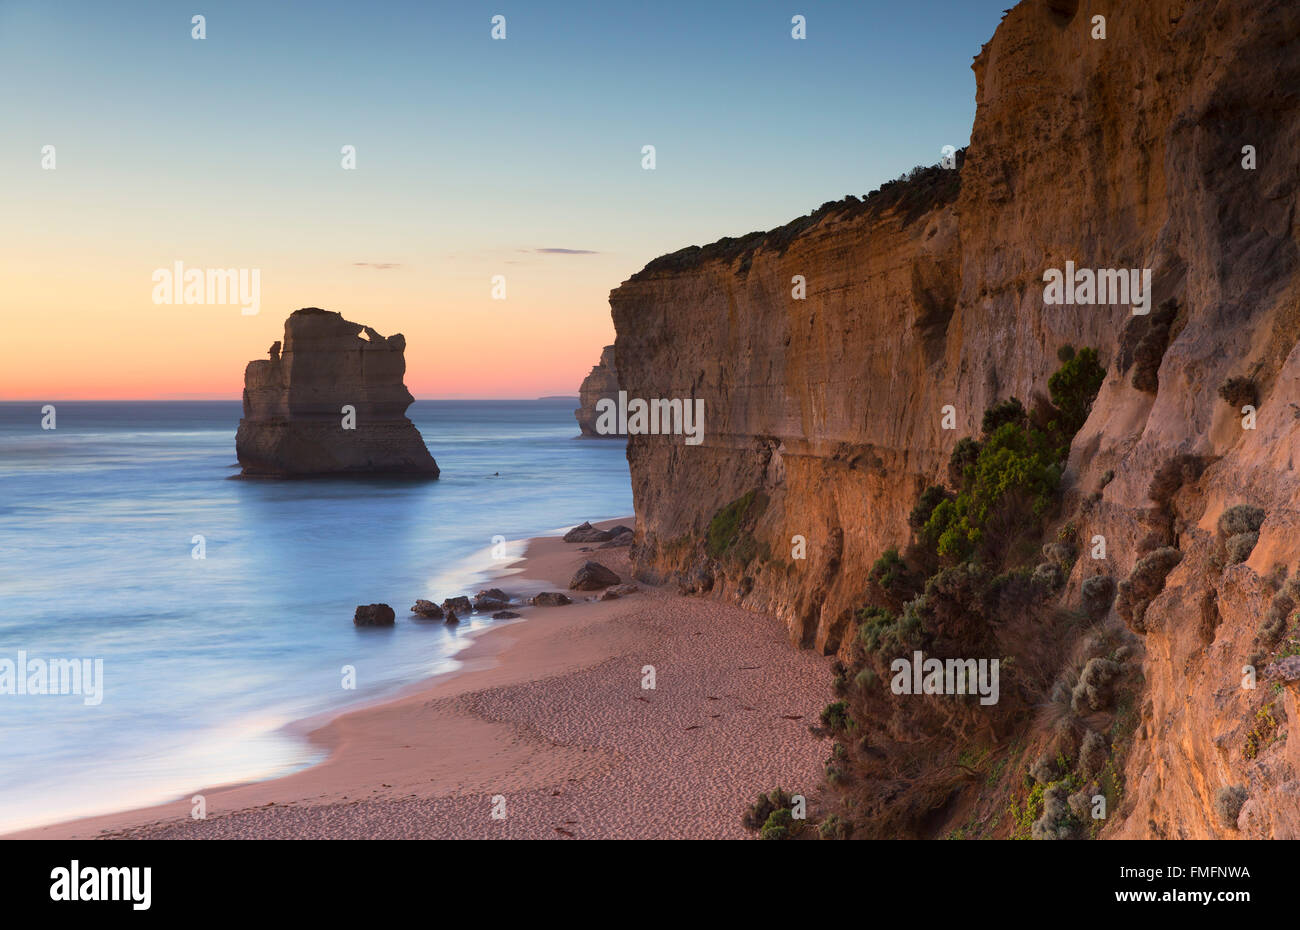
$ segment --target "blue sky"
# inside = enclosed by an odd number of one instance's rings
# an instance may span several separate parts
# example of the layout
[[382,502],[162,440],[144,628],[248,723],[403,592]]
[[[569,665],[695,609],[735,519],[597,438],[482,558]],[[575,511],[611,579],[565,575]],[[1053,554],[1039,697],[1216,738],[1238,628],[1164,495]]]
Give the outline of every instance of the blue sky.
[[[0,2],[0,126],[0,188],[2,271],[42,268],[44,255],[84,256],[90,266],[164,265],[169,256],[276,269],[281,281],[320,280],[346,292],[332,273],[364,274],[391,314],[448,313],[493,269],[537,270],[534,312],[551,312],[568,298],[578,314],[564,325],[593,328],[592,345],[613,338],[604,295],[659,253],[778,225],[847,193],[861,194],[969,139],[976,91],[970,61],[993,32],[1009,0],[909,0],[905,3],[435,2]],[[41,145],[57,142],[59,170],[31,181]],[[341,172],[339,149],[356,145],[358,171]],[[657,170],[641,170],[641,146],[656,145]],[[491,16],[506,16],[507,40],[491,40]],[[807,17],[807,40],[791,39],[791,16]],[[208,38],[192,40],[190,17],[204,14]],[[447,299],[412,307],[409,294],[436,292]],[[355,262],[392,263],[405,277],[358,266]],[[539,255],[543,248],[590,250],[598,255]],[[0,312],[29,309],[10,296]],[[114,300],[112,273],[98,285]]]

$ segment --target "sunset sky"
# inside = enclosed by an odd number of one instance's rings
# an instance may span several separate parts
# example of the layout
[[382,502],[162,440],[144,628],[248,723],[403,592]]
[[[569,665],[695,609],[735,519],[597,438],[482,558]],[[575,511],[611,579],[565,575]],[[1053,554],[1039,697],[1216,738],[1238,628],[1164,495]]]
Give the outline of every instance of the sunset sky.
[[[417,397],[528,397],[572,393],[613,336],[608,292],[661,253],[781,224],[847,192],[860,195],[917,164],[938,162],[942,145],[966,145],[974,113],[972,58],[995,29],[1008,0],[914,0],[910,2],[528,3],[134,2],[0,2],[0,320],[0,400],[238,398],[246,361],[264,356],[292,309],[317,305],[407,339],[407,385]],[[178,261],[192,268],[260,268],[261,313],[246,317],[236,305],[155,305],[151,274]],[[807,16],[807,40],[790,38],[793,14]],[[506,275],[507,300],[491,300],[491,277]],[[491,17],[506,16],[507,40],[491,40]],[[641,169],[641,147],[656,145],[657,169]],[[206,15],[206,40],[190,38],[194,13]],[[356,147],[356,171],[340,167],[344,144]],[[56,170],[41,168],[46,145],[55,146]]]

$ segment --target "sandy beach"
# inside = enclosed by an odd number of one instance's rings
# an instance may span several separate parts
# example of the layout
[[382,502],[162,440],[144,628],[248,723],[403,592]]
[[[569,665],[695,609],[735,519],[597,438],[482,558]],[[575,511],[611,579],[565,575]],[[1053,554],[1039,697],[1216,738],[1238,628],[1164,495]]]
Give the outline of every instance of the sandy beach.
[[[521,620],[467,638],[460,669],[417,686],[394,700],[344,713],[311,730],[309,738],[329,752],[324,762],[285,777],[248,784],[197,789],[171,803],[11,833],[16,838],[742,838],[741,812],[757,793],[776,787],[812,792],[831,746],[808,731],[830,698],[829,659],[789,645],[782,624],[773,617],[641,585],[639,592],[613,601],[586,600],[580,591],[569,607],[524,607]],[[590,557],[631,581],[627,548],[602,550],[547,537],[530,541],[523,559],[495,584],[514,594],[513,586],[565,591],[575,569]],[[190,817],[194,794],[206,798],[207,819]],[[655,688],[643,688],[643,668],[654,667]]]

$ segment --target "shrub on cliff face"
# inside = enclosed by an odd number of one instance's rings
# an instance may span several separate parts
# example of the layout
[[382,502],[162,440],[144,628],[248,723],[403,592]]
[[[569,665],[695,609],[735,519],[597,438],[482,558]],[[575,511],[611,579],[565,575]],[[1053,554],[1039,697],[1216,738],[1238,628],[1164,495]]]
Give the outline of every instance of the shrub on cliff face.
[[1101,619],[1108,613],[1115,597],[1115,583],[1112,577],[1103,575],[1087,578],[1081,585],[1082,602],[1085,612],[1094,619]]
[[1119,664],[1107,658],[1095,657],[1087,662],[1073,691],[1071,701],[1073,711],[1078,714],[1084,714],[1106,710],[1110,707],[1113,696],[1113,686],[1121,671]]
[[835,814],[830,814],[818,827],[820,839],[831,840],[846,840],[851,837],[853,830],[853,824]]
[[1073,838],[1080,826],[1068,804],[1068,788],[1061,786],[1054,786],[1046,789],[1043,794],[1043,809],[1042,816],[1032,824],[1031,837],[1036,840],[1064,840]]
[[1266,513],[1263,509],[1249,505],[1241,504],[1225,510],[1218,520],[1217,527],[1220,537],[1225,538],[1247,533],[1258,533],[1266,517]]
[[1101,775],[1109,758],[1109,748],[1104,737],[1099,733],[1090,730],[1084,735],[1079,755],[1079,772],[1087,779],[1095,778]]
[[[1063,435],[1071,438],[1081,429],[1089,414],[1094,400],[1105,378],[1105,371],[1100,364],[1096,350],[1092,348],[1085,348],[1065,361],[1063,365],[1049,380],[1049,389],[1053,403],[1060,412],[1058,428]],[[1068,439],[1065,447],[1068,454]]]
[[877,559],[868,575],[869,581],[878,587],[892,604],[900,604],[915,593],[915,581],[896,548],[890,547]]
[[1238,412],[1245,406],[1249,405],[1259,408],[1258,390],[1253,380],[1243,377],[1231,377],[1224,381],[1218,389],[1218,396]]
[[944,501],[935,508],[924,529],[925,537],[937,540],[938,554],[958,562],[972,555],[983,539],[986,524],[999,506],[1023,501],[1030,512],[1023,517],[1039,521],[1053,504],[1061,473],[1061,466],[1048,436],[1036,430],[1028,430],[1013,422],[1006,422],[996,428],[980,450],[977,462],[970,470],[970,479],[955,499]]
[[1220,788],[1216,794],[1215,805],[1216,812],[1224,825],[1236,829],[1241,809],[1248,798],[1248,794],[1244,786],[1237,785]]
[[[950,486],[954,488],[961,488],[967,480],[969,470],[973,468],[978,460],[980,449],[980,443],[969,437],[963,437],[956,445],[950,457],[947,471],[947,475]],[[930,512],[934,511],[932,506]],[[924,526],[924,520],[921,525]]]
[[1027,421],[1027,412],[1019,399],[1013,397],[997,404],[985,411],[982,420],[981,429],[984,436],[991,436],[1001,427],[1008,424],[1023,427]]
[[1255,532],[1235,534],[1227,540],[1226,545],[1227,561],[1229,565],[1235,565],[1246,561],[1249,557],[1259,539],[1259,534]]
[[1147,606],[1164,588],[1167,576],[1182,561],[1182,553],[1173,547],[1162,547],[1146,555],[1138,562],[1129,578],[1119,584],[1118,589],[1117,610],[1132,632],[1142,634],[1146,632],[1144,617]]

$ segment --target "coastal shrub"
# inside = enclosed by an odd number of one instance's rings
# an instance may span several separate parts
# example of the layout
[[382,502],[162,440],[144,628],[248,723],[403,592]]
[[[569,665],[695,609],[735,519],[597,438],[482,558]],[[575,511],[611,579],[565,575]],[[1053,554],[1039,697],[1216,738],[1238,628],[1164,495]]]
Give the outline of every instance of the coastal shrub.
[[1109,749],[1103,735],[1089,729],[1083,739],[1079,754],[1079,768],[1080,774],[1089,779],[1095,778],[1101,775],[1109,758]]
[[1111,576],[1100,575],[1091,577],[1083,581],[1081,588],[1082,603],[1084,610],[1091,618],[1098,620],[1104,617],[1108,612],[1115,598],[1116,588],[1114,580]]
[[791,795],[779,787],[768,793],[759,795],[756,801],[747,808],[742,817],[742,824],[747,830],[754,831],[760,830],[773,812],[779,809],[790,809],[794,803]]
[[1022,502],[1029,512],[1017,515],[1020,519],[1040,521],[1054,503],[1061,475],[1061,466],[1047,436],[1038,430],[1028,430],[1013,422],[1006,422],[996,428],[981,448],[967,485],[955,499],[945,500],[935,508],[924,530],[927,537],[937,540],[938,554],[958,562],[972,555],[983,539],[986,525],[995,510],[1009,506],[1018,511]]
[[1230,377],[1223,382],[1218,389],[1218,396],[1237,411],[1248,405],[1258,408],[1259,402],[1257,386],[1253,380],[1243,377]]
[[1225,510],[1218,520],[1217,527],[1220,537],[1227,538],[1246,533],[1258,533],[1266,517],[1266,513],[1263,509],[1249,505],[1241,504]]
[[1259,532],[1248,532],[1234,535],[1228,539],[1226,545],[1227,561],[1229,565],[1239,564],[1246,561],[1249,557],[1259,539]]
[[847,702],[839,700],[830,704],[821,712],[820,719],[822,724],[833,733],[839,733],[847,730],[850,722]]
[[1215,809],[1221,822],[1226,826],[1236,829],[1241,809],[1248,798],[1248,794],[1244,786],[1240,785],[1221,787],[1216,793],[1215,804]]
[[784,840],[790,838],[794,823],[791,810],[783,807],[771,813],[761,828],[759,837],[763,840]]
[[[915,531],[919,531],[923,529],[937,506],[951,496],[947,490],[940,486],[930,486],[923,491],[908,517],[908,526]],[[896,548],[893,552],[896,559],[898,557]]]
[[1052,401],[1061,414],[1056,426],[1065,439],[1065,451],[1068,455],[1069,442],[1086,421],[1095,398],[1105,378],[1105,371],[1099,363],[1096,349],[1085,348],[1064,362],[1061,368],[1050,377],[1048,385]]
[[1065,363],[1070,361],[1074,358],[1076,353],[1073,345],[1067,343],[1059,347],[1057,351],[1057,357],[1058,361]]
[[1027,421],[1027,413],[1021,401],[1013,397],[998,403],[984,412],[981,425],[982,433],[986,436],[990,436],[1003,426],[1009,424],[1023,427]]
[[1068,802],[1069,791],[1066,787],[1058,785],[1046,788],[1043,794],[1043,808],[1041,817],[1032,824],[1031,837],[1035,840],[1065,840],[1073,838],[1080,824],[1069,807]]
[[[956,489],[962,488],[969,479],[970,473],[978,460],[980,449],[980,444],[970,437],[963,437],[956,445],[950,457],[947,470],[947,475],[950,486]],[[934,511],[932,506],[928,512]]]
[[1117,662],[1101,657],[1095,657],[1088,660],[1072,693],[1071,702],[1072,709],[1077,715],[1107,710],[1112,703],[1114,681],[1120,675],[1121,667]]
[[874,563],[868,575],[869,580],[876,585],[895,603],[899,603],[911,594],[914,582],[903,559],[896,548],[890,546]]
[[1147,606],[1164,588],[1167,575],[1182,561],[1182,553],[1173,547],[1161,547],[1149,553],[1139,560],[1129,578],[1118,585],[1117,610],[1128,626],[1135,633],[1144,634],[1146,630],[1144,618]]
[[821,839],[828,840],[846,840],[851,837],[853,826],[851,822],[841,818],[836,814],[831,813],[819,826],[818,832]]

